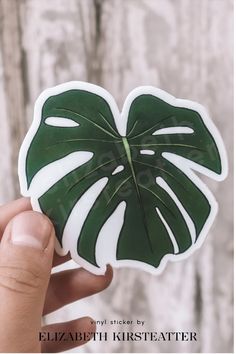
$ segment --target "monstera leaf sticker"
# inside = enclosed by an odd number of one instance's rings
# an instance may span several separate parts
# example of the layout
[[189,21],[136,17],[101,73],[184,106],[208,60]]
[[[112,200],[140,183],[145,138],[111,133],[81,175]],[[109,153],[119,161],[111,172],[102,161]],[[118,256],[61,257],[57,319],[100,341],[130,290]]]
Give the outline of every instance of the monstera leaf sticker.
[[133,266],[156,274],[162,271],[167,261],[185,258],[201,245],[217,213],[217,204],[211,192],[195,173],[200,173],[219,181],[225,178],[227,173],[227,160],[223,142],[216,128],[201,105],[190,101],[177,99],[162,90],[152,87],[140,87],[135,89],[128,95],[121,114],[111,94],[100,87],[82,82],[70,82],[46,90],[39,97],[36,103],[33,123],[21,147],[19,159],[19,175],[22,194],[31,197],[33,209],[45,213],[52,221],[55,227],[57,239],[56,250],[62,256],[70,251],[72,258],[83,267],[96,274],[103,274],[108,263],[114,266]]

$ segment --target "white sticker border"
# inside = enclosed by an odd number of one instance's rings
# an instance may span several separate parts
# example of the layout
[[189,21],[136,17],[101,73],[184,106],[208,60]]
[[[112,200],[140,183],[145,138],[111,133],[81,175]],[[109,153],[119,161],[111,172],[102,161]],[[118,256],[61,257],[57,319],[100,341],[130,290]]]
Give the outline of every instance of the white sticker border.
[[[225,179],[228,173],[228,164],[226,152],[223,141],[218,130],[210,118],[205,108],[201,105],[193,101],[182,99],[178,99],[163,90],[150,86],[141,86],[136,88],[130,92],[126,99],[121,114],[114,99],[110,93],[99,86],[85,82],[77,81],[71,81],[45,90],[40,95],[36,101],[34,111],[34,118],[31,126],[22,144],[19,154],[18,172],[21,190],[21,194],[26,197],[30,197],[33,209],[42,213],[38,201],[38,197],[32,196],[27,188],[26,172],[25,171],[27,154],[32,141],[41,123],[41,115],[43,106],[46,100],[50,97],[72,89],[77,89],[91,92],[100,96],[109,104],[117,129],[122,136],[125,136],[128,116],[131,104],[139,95],[152,95],[162,100],[175,107],[192,109],[196,111],[201,117],[206,127],[213,137],[217,146],[221,160],[222,170],[220,175],[194,162],[170,153],[163,153],[163,157],[167,159],[177,166],[181,165],[181,169],[208,199],[211,209],[208,217],[199,235],[196,243],[191,246],[188,250],[181,254],[168,254],[163,257],[160,264],[157,268],[140,261],[111,259],[109,263],[116,268],[125,267],[131,267],[141,269],[152,274],[160,274],[164,269],[168,261],[179,261],[188,257],[201,247],[218,211],[218,205],[212,193],[208,188],[193,171],[196,171],[217,181],[221,181]],[[74,250],[70,250],[73,255],[73,260],[90,271],[95,274],[104,274],[106,270],[106,263],[97,268],[80,257]],[[65,255],[68,251],[63,249],[56,239],[56,252],[61,255]]]

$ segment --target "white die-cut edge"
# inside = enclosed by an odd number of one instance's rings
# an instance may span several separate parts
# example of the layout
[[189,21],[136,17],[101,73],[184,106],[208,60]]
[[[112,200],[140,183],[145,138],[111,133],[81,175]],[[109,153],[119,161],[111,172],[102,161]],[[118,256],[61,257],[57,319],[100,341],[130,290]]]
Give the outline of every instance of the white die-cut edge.
[[[223,141],[218,130],[210,118],[205,108],[201,105],[193,101],[182,99],[178,99],[163,90],[150,86],[141,86],[136,88],[127,96],[121,114],[114,99],[110,93],[104,89],[96,85],[84,82],[76,81],[72,81],[44,90],[36,101],[34,111],[34,118],[31,126],[22,144],[19,155],[18,171],[22,196],[31,197],[31,203],[34,210],[42,212],[38,202],[38,197],[31,195],[27,188],[26,172],[25,171],[27,154],[32,141],[40,125],[42,109],[46,100],[50,97],[72,89],[84,90],[101,96],[108,104],[112,112],[117,129],[121,136],[125,136],[129,111],[132,103],[139,95],[152,95],[162,100],[175,107],[186,108],[196,111],[201,117],[206,127],[213,137],[220,155],[222,170],[220,175],[192,161],[186,159],[175,154],[166,152],[161,155],[179,168],[199,189],[207,198],[211,209],[208,217],[200,233],[196,242],[188,250],[181,254],[168,254],[163,257],[160,264],[157,268],[143,262],[134,260],[118,260],[113,258],[109,263],[116,268],[123,267],[131,267],[141,269],[153,274],[160,274],[164,269],[168,261],[177,261],[185,259],[195,252],[202,244],[214,220],[218,210],[218,205],[213,195],[203,181],[193,172],[196,171],[217,181],[221,181],[226,178],[228,171],[228,164],[226,152]],[[100,268],[94,266],[80,257],[74,249],[70,249],[73,260],[94,274],[104,274],[106,270],[106,264],[102,265],[101,254],[99,255],[100,261]],[[56,239],[56,244],[55,248],[58,254],[65,255],[68,250],[64,250]],[[109,248],[103,251],[109,253]],[[116,245],[112,244],[113,251]]]

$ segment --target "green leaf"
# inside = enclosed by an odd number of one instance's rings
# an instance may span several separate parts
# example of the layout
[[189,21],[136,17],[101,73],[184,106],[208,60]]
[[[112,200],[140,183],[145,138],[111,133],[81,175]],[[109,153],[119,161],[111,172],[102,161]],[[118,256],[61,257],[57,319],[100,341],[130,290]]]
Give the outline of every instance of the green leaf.
[[[56,91],[46,91],[36,105],[35,116],[29,139],[23,145],[19,163],[24,166],[23,177],[20,176],[23,193],[32,197],[33,205],[51,218],[55,226],[57,239],[64,252],[70,250],[74,259],[97,274],[109,262],[115,265],[132,265],[155,272],[163,268],[167,260],[185,257],[201,244],[216,214],[216,203],[211,193],[192,170],[195,170],[217,180],[223,179],[226,174],[226,160],[223,144],[216,129],[201,106],[190,101],[178,100],[160,90],[148,87],[138,88],[127,97],[121,116],[110,94],[96,86],[77,83],[70,86],[57,86]],[[112,220],[113,213],[117,213],[112,230],[102,232],[107,222]],[[36,192],[40,185],[46,183],[49,176],[52,180],[46,189]],[[121,135],[122,129],[127,121],[127,133]],[[110,255],[111,245],[116,255]],[[59,167],[54,171],[55,161]],[[97,249],[100,238],[99,253]]]

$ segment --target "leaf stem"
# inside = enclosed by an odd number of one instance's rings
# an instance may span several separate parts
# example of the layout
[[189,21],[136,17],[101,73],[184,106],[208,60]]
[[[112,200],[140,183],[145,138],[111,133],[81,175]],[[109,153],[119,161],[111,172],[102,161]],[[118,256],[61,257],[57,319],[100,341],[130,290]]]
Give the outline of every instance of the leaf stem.
[[126,137],[123,137],[122,139],[126,153],[128,162],[130,166],[133,178],[137,193],[139,201],[142,214],[144,223],[144,227],[146,232],[150,248],[152,252],[153,254],[154,252],[148,230],[147,225],[146,217],[145,212],[143,205],[141,196],[135,173],[135,172],[132,160],[130,148],[128,141]]
[[128,141],[126,137],[123,137],[122,139],[123,143],[126,153],[128,162],[130,166],[132,174],[137,191],[137,192],[140,197],[140,193],[139,191],[137,182],[134,169],[131,156],[130,147]]

